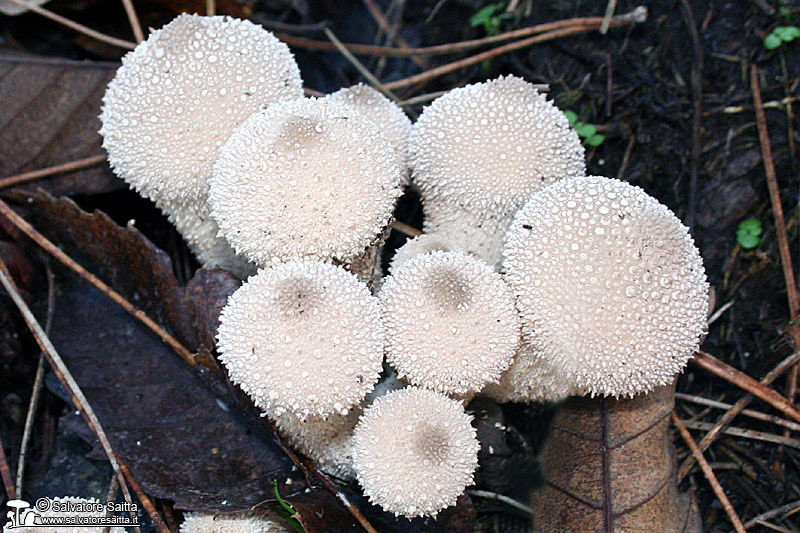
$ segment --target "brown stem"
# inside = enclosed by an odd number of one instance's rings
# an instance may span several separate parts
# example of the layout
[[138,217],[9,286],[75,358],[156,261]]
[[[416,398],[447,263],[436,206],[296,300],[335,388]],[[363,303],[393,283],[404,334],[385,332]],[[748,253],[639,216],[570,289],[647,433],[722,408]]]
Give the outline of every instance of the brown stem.
[[58,174],[67,173],[96,165],[106,161],[106,155],[98,155],[53,166],[22,173],[10,176],[0,179],[0,189]]

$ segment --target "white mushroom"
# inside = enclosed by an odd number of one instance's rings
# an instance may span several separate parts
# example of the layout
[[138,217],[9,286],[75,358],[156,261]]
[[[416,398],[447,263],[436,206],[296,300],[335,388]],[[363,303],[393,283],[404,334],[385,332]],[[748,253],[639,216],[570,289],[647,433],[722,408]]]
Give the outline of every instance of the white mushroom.
[[184,521],[180,526],[180,533],[290,533],[294,531],[288,524],[286,520],[269,510],[237,515],[217,515],[206,513],[187,513]]
[[265,111],[251,117],[233,134],[222,149],[214,171],[210,195],[213,215],[225,236],[237,251],[262,266],[296,258],[305,258],[349,263],[379,241],[392,216],[395,202],[400,193],[402,168],[392,147],[373,124],[349,107],[322,99],[310,98],[272,105]]
[[413,384],[450,394],[463,395],[480,391],[486,384],[498,380],[511,363],[519,342],[520,326],[511,293],[500,275],[476,258],[457,252],[434,251],[413,258],[397,266],[385,281],[379,295],[387,337],[387,361],[401,377]]
[[525,332],[533,339],[534,353],[574,386],[593,395],[632,396],[669,383],[698,348],[701,336],[706,330],[708,287],[702,260],[687,229],[669,209],[637,187],[618,180],[599,177],[583,177],[561,181],[534,195],[513,220],[504,252],[506,277],[514,292]]
[[247,280],[230,298],[222,312],[217,336],[220,357],[230,376],[253,400],[255,405],[274,417],[280,417],[285,411],[301,419],[311,416],[326,417],[335,413],[345,414],[362,400],[378,380],[383,356],[384,332],[377,301],[364,284],[340,267],[313,261],[291,261],[263,271]]
[[434,251],[443,251],[445,252],[454,251],[448,240],[440,236],[432,234],[422,234],[406,241],[401,247],[396,250],[389,267],[390,273],[400,265],[405,262],[417,256]]
[[406,388],[379,398],[364,413],[357,425],[353,439],[353,458],[358,480],[369,500],[389,512],[407,517],[432,516],[455,503],[457,499],[473,481],[473,474],[478,465],[477,454],[480,447],[470,418],[459,403],[440,393],[424,389]]

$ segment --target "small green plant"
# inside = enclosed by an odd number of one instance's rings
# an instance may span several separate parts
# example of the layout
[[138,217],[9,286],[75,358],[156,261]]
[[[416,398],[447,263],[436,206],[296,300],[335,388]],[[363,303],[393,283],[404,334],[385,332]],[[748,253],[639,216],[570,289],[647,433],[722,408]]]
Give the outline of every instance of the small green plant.
[[305,533],[304,527],[292,516],[296,514],[296,510],[282,498],[278,490],[277,481],[273,481],[273,488],[276,499],[281,507],[276,508],[276,513],[287,521],[297,533]]
[[472,28],[483,26],[487,36],[491,36],[499,34],[501,29],[502,20],[514,16],[509,13],[505,13],[501,12],[505,6],[505,2],[497,2],[499,3],[490,4],[482,8],[471,17],[469,22]]
[[796,26],[778,26],[764,39],[764,46],[769,50],[773,50],[781,46],[781,44],[790,42],[800,37],[800,29]]
[[757,247],[761,243],[762,224],[758,219],[750,218],[740,222],[736,233],[737,241],[742,248],[747,249],[752,249]]
[[595,147],[599,146],[604,142],[605,138],[604,134],[597,133],[597,126],[578,121],[577,114],[570,110],[564,112],[570,124],[576,131],[583,140],[583,145]]

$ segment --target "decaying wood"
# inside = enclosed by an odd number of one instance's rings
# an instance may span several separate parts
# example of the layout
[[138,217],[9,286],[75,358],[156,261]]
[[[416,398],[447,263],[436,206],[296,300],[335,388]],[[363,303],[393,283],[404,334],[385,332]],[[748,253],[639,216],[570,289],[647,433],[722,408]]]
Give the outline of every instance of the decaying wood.
[[690,494],[680,492],[677,487],[675,454],[668,429],[674,404],[674,386],[666,386],[648,394],[629,399],[591,398],[572,398],[563,405],[556,416],[551,436],[542,453],[542,468],[546,483],[531,494],[535,531],[589,531],[605,532],[628,531],[702,531],[697,505]]

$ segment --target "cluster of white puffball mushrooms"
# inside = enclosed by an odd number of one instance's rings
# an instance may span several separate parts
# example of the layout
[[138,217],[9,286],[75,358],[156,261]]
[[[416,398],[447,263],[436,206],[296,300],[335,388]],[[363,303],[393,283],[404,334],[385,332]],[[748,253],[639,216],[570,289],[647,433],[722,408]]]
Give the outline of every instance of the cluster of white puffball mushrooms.
[[[576,394],[631,396],[670,382],[696,350],[706,325],[708,290],[701,258],[688,232],[672,212],[637,187],[613,179],[585,176],[584,149],[564,114],[526,81],[510,76],[455,89],[428,105],[414,126],[398,106],[373,89],[360,84],[321,98],[304,98],[298,67],[287,47],[259,25],[229,18],[181,15],[126,55],[104,98],[101,131],[113,171],[168,215],[205,267],[222,267],[248,279],[230,298],[220,317],[218,353],[230,376],[292,444],[334,477],[357,480],[371,501],[397,516],[433,516],[453,503],[473,481],[479,447],[465,404],[479,393],[501,401],[557,401]],[[425,234],[408,241],[393,258],[388,277],[381,276],[380,258],[397,200],[408,181],[422,195]],[[183,531],[201,531],[202,517],[194,515]]]

